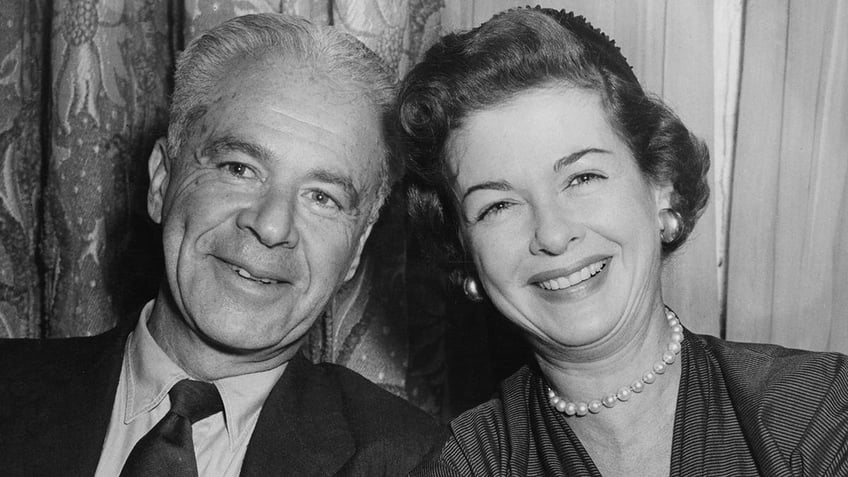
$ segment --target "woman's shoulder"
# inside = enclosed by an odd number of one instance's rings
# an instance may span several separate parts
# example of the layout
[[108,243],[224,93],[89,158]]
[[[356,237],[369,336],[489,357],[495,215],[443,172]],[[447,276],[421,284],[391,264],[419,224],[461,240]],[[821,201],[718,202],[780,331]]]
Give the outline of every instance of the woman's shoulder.
[[527,429],[527,401],[534,377],[534,373],[529,366],[524,366],[511,376],[500,383],[498,390],[491,399],[462,413],[450,423],[450,436],[438,455],[432,460],[421,465],[413,475],[444,476],[486,475],[491,476],[510,475],[510,457],[516,434],[521,429]]
[[848,455],[843,448],[848,438],[848,356],[840,353],[798,350],[775,345],[733,342],[707,336],[693,335],[696,342],[701,344],[712,363],[718,364],[723,384],[749,441],[764,453],[771,449],[787,458],[787,462],[802,475],[829,475],[835,470],[848,471]]
[[[848,379],[848,356],[834,352],[819,352],[788,348],[779,345],[728,341],[705,335],[693,335],[704,350],[717,361],[726,377],[732,378],[737,377],[747,387],[757,391],[765,391],[775,386],[790,387],[782,391],[791,392],[798,384],[802,388],[808,388],[812,385],[826,385],[840,379]],[[805,393],[807,389],[796,389]]]
[[501,382],[495,395],[487,401],[462,413],[451,422],[451,428],[454,434],[460,437],[467,434],[472,436],[489,435],[493,438],[504,433],[509,424],[509,420],[517,418],[520,414],[526,410],[534,373],[529,366],[524,366],[512,375]]

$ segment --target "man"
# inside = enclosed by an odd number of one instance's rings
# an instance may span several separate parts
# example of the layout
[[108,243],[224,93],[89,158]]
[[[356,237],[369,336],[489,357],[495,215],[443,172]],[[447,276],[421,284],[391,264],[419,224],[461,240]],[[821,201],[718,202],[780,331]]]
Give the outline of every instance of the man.
[[4,475],[198,475],[230,476],[243,475],[403,475],[438,442],[439,428],[429,417],[352,372],[334,365],[313,365],[297,353],[305,335],[339,286],[354,275],[361,252],[392,182],[389,155],[380,129],[383,111],[391,101],[391,79],[374,54],[352,38],[329,27],[319,27],[300,19],[271,14],[239,17],[211,30],[190,45],[178,61],[167,144],[158,143],[149,160],[148,210],[153,220],[162,225],[166,275],[157,298],[147,304],[131,333],[117,329],[98,337],[51,341],[13,340],[0,345],[0,472]]

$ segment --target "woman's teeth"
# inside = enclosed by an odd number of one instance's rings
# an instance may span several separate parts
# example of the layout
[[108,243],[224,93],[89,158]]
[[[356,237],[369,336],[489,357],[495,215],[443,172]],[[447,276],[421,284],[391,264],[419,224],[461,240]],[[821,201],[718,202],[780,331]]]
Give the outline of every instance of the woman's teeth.
[[557,290],[576,285],[592,277],[602,270],[606,265],[606,261],[600,261],[592,264],[566,276],[548,280],[538,283],[538,286],[547,290]]

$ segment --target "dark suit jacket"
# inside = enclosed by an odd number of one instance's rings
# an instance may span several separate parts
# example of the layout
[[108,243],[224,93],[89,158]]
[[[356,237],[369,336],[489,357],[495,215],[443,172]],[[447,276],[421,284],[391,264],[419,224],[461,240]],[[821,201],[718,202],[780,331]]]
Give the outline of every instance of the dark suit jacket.
[[[244,458],[241,476],[405,475],[421,458],[443,442],[443,431],[429,416],[348,369],[332,364],[315,365],[299,355],[292,360],[265,402]],[[55,340],[0,340],[0,476],[92,476],[96,470],[110,417],[120,373],[127,330],[116,329],[96,337]]]

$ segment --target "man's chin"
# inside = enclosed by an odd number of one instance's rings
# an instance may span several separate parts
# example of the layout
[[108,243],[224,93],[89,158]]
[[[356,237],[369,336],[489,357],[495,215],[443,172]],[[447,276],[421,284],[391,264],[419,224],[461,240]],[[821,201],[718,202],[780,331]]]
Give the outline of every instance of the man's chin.
[[200,330],[198,334],[205,344],[219,352],[227,354],[244,356],[272,354],[277,350],[284,348],[290,341],[287,335],[282,332],[259,332],[255,330],[211,330]]

